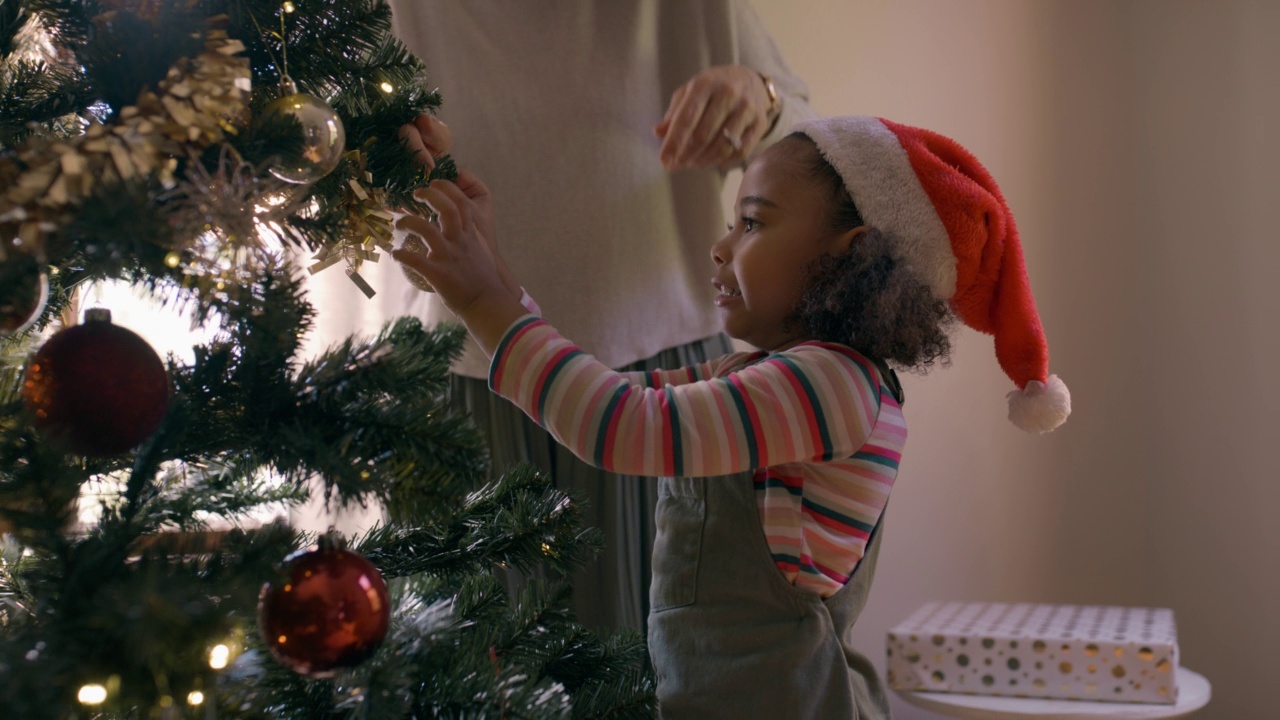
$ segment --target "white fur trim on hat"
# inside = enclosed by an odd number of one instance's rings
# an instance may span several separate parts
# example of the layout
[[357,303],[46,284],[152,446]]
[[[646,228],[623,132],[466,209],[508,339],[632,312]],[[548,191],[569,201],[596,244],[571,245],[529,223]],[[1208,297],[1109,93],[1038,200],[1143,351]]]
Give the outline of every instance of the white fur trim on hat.
[[938,299],[950,299],[956,292],[956,260],[949,235],[896,136],[877,118],[865,116],[846,116],[806,121],[793,128],[813,139],[821,154],[837,171],[867,224],[892,235],[901,247],[905,257]]
[[1025,431],[1046,432],[1059,426],[1070,413],[1070,395],[1062,381],[1048,373],[1049,349],[1030,286],[1016,224],[993,177],[970,152],[946,136],[879,118],[853,116],[815,120],[798,125],[796,129],[813,140],[823,158],[835,168],[867,224],[882,230],[897,243],[904,258],[938,298],[946,300],[957,317],[969,327],[993,335],[997,362],[1019,389],[1010,395],[1010,420]]
[[1011,391],[1008,395],[1009,409],[1009,419],[1016,427],[1029,432],[1045,433],[1055,429],[1063,423],[1071,413],[1071,397],[1066,385],[1055,375],[1048,375],[1047,382],[1029,381],[1023,389]]

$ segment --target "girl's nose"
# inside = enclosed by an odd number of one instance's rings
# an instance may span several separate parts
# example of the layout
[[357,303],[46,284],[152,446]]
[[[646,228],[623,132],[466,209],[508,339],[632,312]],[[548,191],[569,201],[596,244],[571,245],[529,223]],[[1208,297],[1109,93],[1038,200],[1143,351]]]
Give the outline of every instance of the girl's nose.
[[730,257],[729,248],[729,240],[732,234],[730,232],[715,242],[710,248],[711,258],[717,267],[727,263]]

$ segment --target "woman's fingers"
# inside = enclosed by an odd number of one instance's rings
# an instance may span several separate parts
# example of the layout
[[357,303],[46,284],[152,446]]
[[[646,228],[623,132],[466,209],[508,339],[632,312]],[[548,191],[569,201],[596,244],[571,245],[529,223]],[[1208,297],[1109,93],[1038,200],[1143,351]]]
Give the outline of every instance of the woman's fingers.
[[413,123],[418,131],[425,146],[432,155],[438,157],[448,153],[451,146],[451,130],[442,120],[428,113],[423,113],[414,118]]
[[412,157],[413,161],[425,166],[429,171],[435,168],[435,161],[433,157],[415,124],[407,123],[399,128],[397,134]]
[[475,202],[485,202],[491,200],[491,193],[488,187],[477,176],[465,169],[459,168],[456,178],[453,182],[465,197]]
[[699,87],[691,87],[690,89],[673,97],[672,105],[668,115],[666,135],[660,149],[660,159],[664,165],[670,166],[679,164],[684,156],[688,154],[693,135],[706,108],[709,98],[707,93]]
[[767,119],[762,120],[752,113],[747,113],[746,116],[749,124],[740,136],[741,147],[740,152],[740,158],[749,158],[767,133],[769,126]]
[[431,170],[436,166],[436,158],[447,154],[451,145],[451,132],[446,124],[428,113],[424,113],[415,117],[412,121],[401,126],[396,133],[403,142],[407,150],[413,154],[414,161]]
[[759,75],[751,69],[736,65],[723,65],[704,69],[674,92],[666,113],[654,132],[663,139],[660,151],[660,160],[669,170],[723,166],[729,161],[745,159],[758,145],[767,129],[766,93]]
[[654,128],[655,135],[660,138],[665,139],[670,130],[673,114],[680,105],[686,90],[686,86],[681,86],[674,92],[661,120]]

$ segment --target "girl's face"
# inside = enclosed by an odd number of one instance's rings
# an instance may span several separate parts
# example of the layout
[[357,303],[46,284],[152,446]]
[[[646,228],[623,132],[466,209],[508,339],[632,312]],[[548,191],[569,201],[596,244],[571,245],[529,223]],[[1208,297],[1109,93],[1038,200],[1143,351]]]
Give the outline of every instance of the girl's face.
[[786,320],[793,312],[807,283],[806,266],[822,254],[838,254],[847,250],[855,234],[831,229],[832,202],[829,189],[808,174],[805,163],[817,153],[809,142],[788,138],[774,144],[754,159],[746,169],[735,203],[735,219],[727,234],[712,246],[711,254],[717,270],[712,282],[719,292],[714,301],[723,314],[725,333],[763,350],[777,351],[805,339],[799,335],[799,329],[785,328]]

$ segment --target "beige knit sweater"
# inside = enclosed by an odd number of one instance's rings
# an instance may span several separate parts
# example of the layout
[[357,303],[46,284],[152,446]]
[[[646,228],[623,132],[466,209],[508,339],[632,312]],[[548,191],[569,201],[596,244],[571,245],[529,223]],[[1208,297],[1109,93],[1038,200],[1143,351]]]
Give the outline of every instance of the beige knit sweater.
[[[714,170],[668,173],[658,160],[660,141],[652,134],[674,90],[706,66],[740,63],[775,78],[784,113],[763,146],[780,138],[795,121],[811,117],[805,84],[790,72],[746,0],[393,0],[396,34],[426,63],[429,84],[439,87],[444,101],[440,116],[452,129],[454,159],[484,180],[493,191],[499,247],[515,275],[561,332],[610,367],[619,367],[671,347],[715,334],[721,329],[712,304],[710,244],[726,231],[720,202],[724,174]],[[408,312],[433,323],[454,319],[436,296],[412,288],[389,257],[361,271],[380,294],[368,302],[335,270],[325,282],[344,297],[325,323],[332,330],[375,331],[383,320]],[[476,378],[486,377],[489,361],[472,342],[453,371]]]

